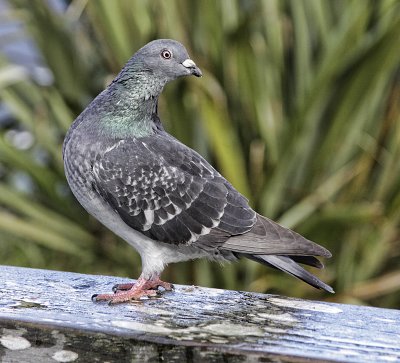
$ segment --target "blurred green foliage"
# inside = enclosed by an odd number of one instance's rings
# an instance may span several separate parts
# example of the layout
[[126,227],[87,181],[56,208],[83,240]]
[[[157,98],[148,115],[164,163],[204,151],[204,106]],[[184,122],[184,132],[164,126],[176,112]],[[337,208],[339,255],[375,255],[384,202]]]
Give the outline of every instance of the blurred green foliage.
[[[16,123],[0,131],[0,263],[65,270],[136,277],[140,272],[140,259],[134,251],[84,212],[66,187],[61,157],[61,145],[66,129],[93,97],[99,93],[138,48],[154,38],[172,38],[181,41],[204,73],[203,79],[185,79],[168,85],[160,101],[160,113],[167,129],[185,143],[201,152],[246,196],[257,210],[332,250],[334,256],[318,276],[334,286],[338,294],[329,297],[290,277],[250,262],[221,266],[203,260],[169,266],[163,277],[174,282],[266,292],[388,307],[400,307],[400,4],[397,0],[365,1],[334,0],[192,1],[77,0],[68,2],[64,11],[56,10],[46,1],[9,0],[10,10],[0,15],[2,22],[19,21],[25,26],[19,37],[28,35],[37,46],[55,81],[44,86],[0,53],[0,97],[15,117]],[[18,148],[10,135],[11,128],[29,131],[34,137],[33,145],[24,149]],[[29,188],[21,188],[17,180],[29,181]],[[2,44],[16,40],[10,37],[1,40]]]

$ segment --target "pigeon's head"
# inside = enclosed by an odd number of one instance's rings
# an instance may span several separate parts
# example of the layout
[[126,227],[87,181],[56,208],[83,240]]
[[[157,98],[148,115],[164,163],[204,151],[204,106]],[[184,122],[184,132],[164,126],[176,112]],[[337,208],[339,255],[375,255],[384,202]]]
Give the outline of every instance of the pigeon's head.
[[183,45],[176,41],[168,39],[159,39],[148,43],[136,52],[129,63],[137,70],[143,71],[148,73],[154,75],[161,80],[168,82],[183,76],[194,75],[197,77],[202,77],[202,72],[190,58],[187,51]]

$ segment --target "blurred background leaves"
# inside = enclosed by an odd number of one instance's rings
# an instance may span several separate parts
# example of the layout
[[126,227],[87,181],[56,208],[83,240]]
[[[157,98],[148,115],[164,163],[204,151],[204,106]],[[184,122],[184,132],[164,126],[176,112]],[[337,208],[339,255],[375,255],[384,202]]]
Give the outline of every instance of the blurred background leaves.
[[[98,0],[50,1],[2,0],[0,19],[0,179],[0,263],[62,270],[136,277],[140,272],[140,259],[135,252],[85,213],[70,193],[63,174],[61,147],[65,133],[72,121],[109,82],[133,53],[148,41],[157,38],[172,38],[183,42],[205,75],[202,79],[185,79],[168,85],[160,101],[160,113],[167,129],[178,138],[204,155],[246,196],[257,210],[329,248],[334,256],[319,276],[334,287],[338,294],[330,297],[292,278],[250,262],[221,266],[203,260],[169,266],[164,275],[164,279],[180,283],[248,290],[395,308],[400,306],[400,3],[396,0],[367,1],[329,0],[180,1]],[[24,49],[30,49],[30,59]]]

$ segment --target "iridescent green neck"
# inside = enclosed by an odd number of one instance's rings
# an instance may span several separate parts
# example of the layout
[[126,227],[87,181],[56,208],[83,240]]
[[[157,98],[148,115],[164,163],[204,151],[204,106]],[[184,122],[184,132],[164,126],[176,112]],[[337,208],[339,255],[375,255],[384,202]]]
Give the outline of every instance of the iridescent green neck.
[[102,123],[102,129],[106,134],[118,139],[126,138],[131,137],[143,137],[148,136],[154,133],[154,130],[149,122],[136,122],[129,118],[113,118],[112,123],[103,118]]
[[103,130],[112,135],[119,138],[134,136],[135,137],[141,137],[148,136],[154,133],[153,120],[155,114],[157,114],[157,100],[150,100],[138,102],[134,102],[135,100],[129,103],[127,99],[125,99],[118,104],[113,105],[113,111],[101,115],[100,120],[101,126]]
[[100,101],[99,116],[101,127],[106,133],[118,138],[129,137],[142,137],[150,135],[154,133],[154,117],[157,113],[157,107],[158,97],[162,90],[164,83],[156,82],[152,82],[152,76],[134,73],[126,77],[118,79],[111,84],[104,93]]

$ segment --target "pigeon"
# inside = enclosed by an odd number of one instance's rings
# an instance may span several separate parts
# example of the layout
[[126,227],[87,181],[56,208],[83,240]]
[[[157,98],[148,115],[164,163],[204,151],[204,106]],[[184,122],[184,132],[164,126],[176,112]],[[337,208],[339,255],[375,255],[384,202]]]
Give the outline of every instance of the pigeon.
[[134,54],[116,77],[87,107],[74,121],[67,133],[63,145],[63,156],[66,178],[74,195],[86,211],[138,251],[142,262],[142,272],[139,278],[133,283],[115,285],[110,294],[94,294],[91,300],[118,303],[159,296],[160,292],[172,290],[174,285],[160,280],[160,275],[167,264],[202,258],[223,262],[236,261],[241,258],[247,258],[290,274],[317,288],[333,293],[333,289],[299,265],[299,263],[319,268],[324,266],[316,256],[329,258],[332,254],[323,247],[257,213],[249,206],[248,201],[215,169],[200,154],[188,147],[166,132],[158,115],[157,105],[159,96],[167,83],[181,77],[192,75],[200,78],[203,74],[180,42],[168,39],[159,39],[146,44]]

